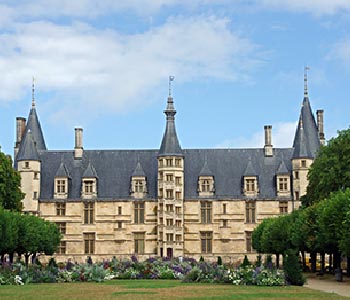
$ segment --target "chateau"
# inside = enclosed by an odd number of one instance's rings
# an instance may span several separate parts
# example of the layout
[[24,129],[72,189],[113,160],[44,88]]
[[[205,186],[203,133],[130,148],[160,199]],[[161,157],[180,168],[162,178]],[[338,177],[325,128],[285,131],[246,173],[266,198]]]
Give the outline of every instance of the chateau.
[[94,261],[113,257],[128,257],[134,254],[141,259],[151,256],[188,256],[215,260],[220,255],[224,261],[234,261],[240,259],[246,254],[252,258],[256,256],[251,243],[251,233],[263,218],[289,213],[300,206],[300,198],[306,191],[308,170],[320,146],[325,141],[323,127],[323,110],[317,110],[317,123],[312,112],[308,95],[306,73],[304,79],[304,97],[293,144],[291,148],[274,148],[272,144],[272,126],[265,126],[265,146],[255,149],[182,149],[177,138],[175,119],[176,112],[173,99],[170,92],[165,110],[166,126],[159,149],[141,150],[85,150],[83,144],[83,128],[75,128],[75,149],[64,151],[48,150],[38,117],[33,93],[32,106],[27,120],[21,117],[16,118],[15,166],[21,175],[21,187],[26,196],[23,202],[23,212],[34,214],[58,224],[62,234],[62,240],[56,256],[59,261],[65,261],[69,258],[84,262],[89,255]]

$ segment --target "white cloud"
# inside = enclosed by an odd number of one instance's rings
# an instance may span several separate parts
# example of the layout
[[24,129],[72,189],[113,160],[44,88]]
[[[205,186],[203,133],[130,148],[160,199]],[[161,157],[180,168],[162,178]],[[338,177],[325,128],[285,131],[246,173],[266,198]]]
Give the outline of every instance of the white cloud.
[[338,41],[331,46],[331,49],[326,58],[329,60],[335,60],[340,62],[342,66],[345,66],[350,67],[350,40],[349,38],[345,38],[345,39]]
[[114,30],[99,30],[84,23],[77,22],[69,26],[59,25],[46,21],[23,23],[15,23],[10,31],[0,34],[0,66],[3,76],[0,82],[0,102],[19,99],[28,88],[33,74],[37,79],[37,90],[56,92],[56,103],[51,103],[56,118],[68,119],[81,113],[85,117],[108,112],[114,113],[131,109],[140,104],[144,105],[146,97],[167,78],[168,74],[173,74],[181,81],[210,77],[228,80],[236,80],[261,63],[257,45],[230,30],[228,20],[211,16],[201,16],[189,18],[177,17],[170,18],[162,25],[139,34],[129,35],[121,34]]
[[[273,147],[278,148],[288,148],[292,147],[296,128],[297,122],[286,122],[284,123],[276,123],[272,125],[272,141]],[[263,129],[260,131],[255,133],[249,138],[245,137],[241,137],[229,140],[226,140],[215,147],[220,148],[262,148],[264,145],[264,131]]]
[[332,15],[337,13],[346,11],[350,11],[350,1],[344,0],[306,0],[308,1],[302,0],[261,0],[256,2],[265,7],[272,8],[280,10],[289,10],[297,12],[305,12],[310,13],[317,16],[326,15]]

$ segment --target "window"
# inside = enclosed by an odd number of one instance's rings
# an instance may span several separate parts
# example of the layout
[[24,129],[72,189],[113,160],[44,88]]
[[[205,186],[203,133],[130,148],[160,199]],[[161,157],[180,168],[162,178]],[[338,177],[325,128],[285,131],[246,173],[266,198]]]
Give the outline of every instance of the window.
[[212,205],[212,203],[210,202],[201,202],[201,223],[205,223],[206,224],[211,223]]
[[175,184],[179,186],[183,185],[181,183],[181,177],[175,177]]
[[181,207],[176,207],[175,210],[176,210],[176,214],[179,215],[181,214]]
[[29,162],[25,162],[25,168],[29,168]]
[[166,181],[169,182],[173,182],[173,175],[167,174],[166,177]]
[[288,212],[288,202],[286,201],[283,201],[279,202],[280,215],[281,214],[287,214]]
[[60,243],[57,249],[57,252],[55,253],[60,254],[65,254],[66,252],[66,241],[60,241]]
[[37,199],[38,197],[38,192],[34,191],[36,192],[33,192],[33,199]]
[[172,219],[166,219],[166,225],[169,226],[173,226],[174,224],[174,220]]
[[159,161],[159,167],[163,167],[163,160],[161,158]]
[[210,181],[208,179],[204,179],[203,181],[202,179],[201,187],[201,191],[204,192],[209,192],[210,190]]
[[175,222],[176,226],[177,227],[181,227],[181,220],[176,220],[176,224]]
[[174,234],[170,233],[167,233],[166,235],[168,243],[169,242],[173,242],[174,240]]
[[93,224],[94,220],[94,203],[92,202],[87,202],[85,203],[84,204],[84,224]]
[[166,211],[169,212],[173,212],[174,210],[174,206],[171,204],[166,204]]
[[122,213],[122,208],[120,205],[118,208],[118,215],[121,215]]
[[176,192],[175,196],[176,194],[176,200],[181,200],[181,192]]
[[295,179],[299,179],[299,172],[297,171],[295,171]]
[[227,204],[225,203],[223,203],[223,214],[226,214],[227,212],[226,207],[227,209]]
[[212,253],[212,232],[202,232],[200,233],[201,245],[201,253]]
[[144,222],[144,214],[145,206],[144,202],[135,202],[134,205],[134,223],[137,224],[143,224]]
[[181,167],[181,159],[175,159],[175,166],[177,167]]
[[166,192],[166,199],[173,200],[174,198],[174,194],[172,189],[167,189]]
[[39,179],[38,176],[38,172],[34,172],[34,179],[37,179],[35,180]]
[[138,193],[143,193],[144,191],[144,187],[143,180],[136,180],[135,183],[135,192]]
[[223,221],[223,227],[228,227],[228,221],[229,220],[225,219]]
[[143,254],[145,250],[145,234],[143,233],[134,233],[134,243],[135,253],[138,254]]
[[66,212],[66,204],[64,203],[56,203],[56,212],[57,216],[65,216]]
[[278,188],[280,192],[287,192],[288,190],[288,178],[284,177],[280,178],[278,178]]
[[177,235],[175,236],[176,242],[181,242],[181,235]]
[[94,254],[95,248],[95,233],[85,233],[83,234],[84,242],[84,253],[87,254]]
[[118,229],[121,229],[122,227],[122,222],[120,221],[117,222]]
[[246,232],[246,251],[248,252],[252,252],[252,232]]
[[246,223],[255,223],[255,202],[253,201],[250,201],[246,202]]
[[173,159],[166,159],[166,166],[169,167],[173,166]]
[[295,192],[295,200],[298,201],[300,200],[299,192],[297,192],[299,191]]
[[84,193],[87,194],[92,194],[93,192],[93,180],[85,180],[84,183]]
[[306,168],[307,167],[306,162],[306,160],[301,160],[301,167]]
[[56,223],[56,224],[61,234],[66,234],[66,223],[64,222],[60,222]]
[[56,182],[56,189],[58,194],[62,194],[66,193],[66,180],[62,179],[58,179]]
[[255,192],[255,179],[247,179],[245,180],[246,184],[246,192]]

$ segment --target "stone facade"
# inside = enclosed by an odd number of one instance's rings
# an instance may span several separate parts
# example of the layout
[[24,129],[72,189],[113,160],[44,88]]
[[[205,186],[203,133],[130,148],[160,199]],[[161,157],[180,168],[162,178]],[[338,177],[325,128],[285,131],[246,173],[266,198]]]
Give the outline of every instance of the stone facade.
[[[306,90],[294,141],[293,147],[284,149],[273,148],[271,126],[265,126],[265,144],[259,149],[182,149],[179,144],[175,128],[175,111],[173,98],[169,95],[166,111],[166,128],[160,149],[150,150],[83,150],[82,128],[75,128],[75,147],[70,151],[47,151],[37,114],[34,99],[25,128],[22,117],[18,125],[15,147],[15,166],[21,174],[21,187],[26,196],[23,202],[23,212],[35,214],[56,223],[62,232],[62,240],[56,256],[59,261],[66,261],[69,257],[76,261],[85,261],[88,255],[95,260],[136,255],[141,259],[151,256],[188,256],[216,260],[219,255],[226,261],[242,260],[244,254],[254,260],[256,255],[251,245],[251,232],[265,218],[287,213],[300,206],[300,198],[306,191],[308,170],[324,137],[324,133],[320,132],[311,110],[308,95]],[[323,112],[317,116],[323,127]]]

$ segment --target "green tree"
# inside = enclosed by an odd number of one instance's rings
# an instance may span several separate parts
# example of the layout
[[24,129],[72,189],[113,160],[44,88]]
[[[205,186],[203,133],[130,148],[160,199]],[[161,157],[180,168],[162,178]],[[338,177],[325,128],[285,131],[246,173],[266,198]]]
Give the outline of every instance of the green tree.
[[339,131],[337,137],[330,140],[327,146],[323,146],[320,150],[314,162],[311,167],[308,175],[309,183],[307,189],[307,193],[305,197],[302,197],[303,206],[309,206],[316,202],[320,201],[329,197],[332,192],[336,192],[339,190],[344,190],[350,186],[350,129],[347,130]]
[[11,158],[0,151],[0,206],[6,209],[20,211],[22,207],[21,202],[24,196],[20,189],[20,176],[18,172],[14,170],[12,166],[12,162]]
[[11,263],[13,259],[13,255],[16,250],[18,238],[18,225],[16,216],[13,212],[0,208],[0,250],[1,260],[3,263],[5,254],[9,254]]
[[328,199],[322,201],[318,204],[317,211],[318,239],[321,246],[327,253],[334,253],[334,265],[336,268],[340,267],[340,248],[348,252],[346,248],[344,248],[344,242],[347,239],[348,233],[344,227],[344,223],[346,223],[350,205],[350,189],[346,189],[345,191],[339,191],[331,194]]

